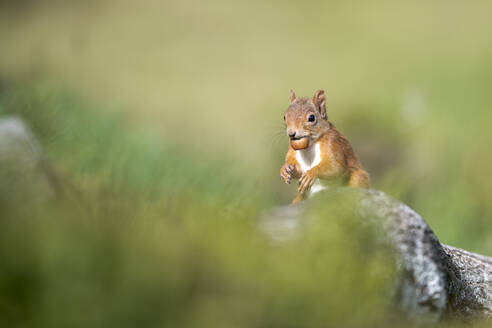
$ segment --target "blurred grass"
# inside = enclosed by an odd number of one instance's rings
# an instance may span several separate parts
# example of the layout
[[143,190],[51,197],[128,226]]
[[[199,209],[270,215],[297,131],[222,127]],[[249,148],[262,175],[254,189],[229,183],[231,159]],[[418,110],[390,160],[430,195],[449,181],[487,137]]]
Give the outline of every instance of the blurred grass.
[[[304,326],[313,327],[324,326],[326,322],[351,326],[361,326],[368,322],[375,325],[390,322],[386,312],[388,285],[392,272],[387,252],[374,245],[374,238],[354,238],[364,233],[349,212],[336,212],[325,202],[317,207],[313,217],[307,217],[306,237],[283,244],[272,244],[252,223],[249,217],[220,213],[220,208],[212,215],[203,212],[201,221],[195,215],[183,215],[178,222],[163,214],[157,219],[145,215],[129,218],[111,210],[91,217],[98,224],[87,224],[87,218],[69,208],[64,211],[58,207],[54,212],[44,211],[34,217],[13,224],[2,230],[1,296],[2,323],[7,326],[102,326],[131,327],[136,326],[225,327]],[[318,220],[320,212],[330,220]],[[118,221],[108,220],[116,213]],[[194,211],[204,210],[195,204]]]
[[[349,214],[338,215],[322,212],[327,220],[308,233],[312,241],[304,240],[273,248],[256,229],[256,221],[264,209],[289,202],[295,189],[281,184],[278,174],[286,146],[281,119],[290,87],[300,96],[309,96],[318,88],[326,89],[328,114],[336,126],[349,138],[377,187],[410,205],[427,220],[442,242],[488,255],[492,255],[492,199],[490,111],[492,70],[491,5],[484,1],[453,3],[438,1],[397,2],[281,1],[140,1],[111,0],[86,2],[45,0],[0,3],[0,115],[21,114],[39,137],[48,158],[81,192],[82,197],[38,209],[26,217],[4,211],[9,229],[2,231],[3,278],[4,297],[0,305],[22,326],[21,318],[46,325],[134,325],[144,319],[157,325],[192,326],[202,319],[207,326],[319,326],[327,320],[342,322],[352,299],[364,298],[358,284],[350,290],[352,274],[341,284],[334,283],[336,267],[324,267],[331,262],[360,271],[356,250],[347,245],[359,239],[334,226]],[[320,290],[333,288],[346,297],[336,304]],[[361,315],[353,317],[355,327],[370,310],[361,303]],[[379,283],[377,279],[359,282],[370,290]],[[319,248],[327,262],[318,267],[313,263],[319,256]],[[354,258],[337,254],[347,246]],[[379,261],[363,270],[378,270]],[[82,318],[86,306],[91,317]],[[67,297],[75,301],[63,304]]]

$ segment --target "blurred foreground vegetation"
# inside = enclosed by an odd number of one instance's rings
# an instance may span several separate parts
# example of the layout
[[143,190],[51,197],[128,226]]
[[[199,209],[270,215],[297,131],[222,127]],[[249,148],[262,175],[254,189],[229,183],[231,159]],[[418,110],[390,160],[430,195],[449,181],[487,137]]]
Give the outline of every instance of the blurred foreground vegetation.
[[374,186],[410,205],[428,221],[441,242],[488,255],[492,255],[492,218],[491,132],[492,26],[488,2],[446,3],[439,1],[413,2],[377,2],[185,1],[106,1],[44,1],[0,2],[0,116],[21,115],[39,139],[47,159],[67,186],[63,198],[36,205],[19,196],[18,202],[0,202],[0,325],[10,327],[53,326],[271,327],[378,326],[396,323],[390,302],[391,255],[372,244],[371,232],[360,229],[348,203],[326,197],[314,204],[298,239],[277,243],[257,228],[260,216],[271,207],[289,202],[296,187],[283,185],[278,176],[286,145],[281,119],[291,87],[301,96],[310,96],[318,88],[327,90],[329,119],[349,138],[372,177]]

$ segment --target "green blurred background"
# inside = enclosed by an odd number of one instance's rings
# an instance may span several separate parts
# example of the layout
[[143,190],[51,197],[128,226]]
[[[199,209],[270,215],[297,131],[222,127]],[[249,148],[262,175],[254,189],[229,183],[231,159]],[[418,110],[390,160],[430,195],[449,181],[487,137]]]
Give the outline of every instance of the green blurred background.
[[65,200],[27,206],[28,201],[2,203],[5,229],[1,228],[0,309],[4,326],[135,326],[286,327],[340,325],[369,326],[393,321],[385,310],[384,280],[392,274],[378,248],[364,250],[368,239],[359,237],[352,213],[322,205],[311,213],[315,219],[300,238],[277,245],[257,228],[260,215],[274,206],[288,204],[296,189],[281,182],[278,172],[284,158],[287,143],[282,120],[291,87],[300,96],[311,96],[317,88],[326,90],[328,118],[347,136],[372,178],[373,186],[410,205],[425,218],[443,243],[492,256],[492,176],[489,169],[492,158],[491,104],[492,62],[492,4],[486,1],[237,1],[138,1],[114,0],[90,1],[4,1],[0,2],[0,115],[20,115],[39,138],[47,159],[72,191]]

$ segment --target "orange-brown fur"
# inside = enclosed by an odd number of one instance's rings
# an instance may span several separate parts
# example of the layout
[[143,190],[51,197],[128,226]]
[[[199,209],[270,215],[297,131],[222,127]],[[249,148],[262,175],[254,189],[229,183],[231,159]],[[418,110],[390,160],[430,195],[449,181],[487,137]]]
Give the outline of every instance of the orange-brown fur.
[[[319,164],[311,168],[303,174],[296,158],[296,151],[290,143],[285,162],[280,171],[280,175],[286,183],[290,183],[291,179],[299,179],[298,196],[294,199],[293,203],[299,202],[317,179],[332,181],[339,181],[343,184],[351,187],[370,188],[370,181],[368,173],[364,170],[347,139],[329,122],[326,113],[324,91],[318,90],[312,99],[304,98],[296,98],[294,92],[291,90],[291,104],[285,114],[285,118],[287,134],[293,141],[308,137],[310,148],[319,142],[321,160]],[[314,121],[309,120],[313,115]]]

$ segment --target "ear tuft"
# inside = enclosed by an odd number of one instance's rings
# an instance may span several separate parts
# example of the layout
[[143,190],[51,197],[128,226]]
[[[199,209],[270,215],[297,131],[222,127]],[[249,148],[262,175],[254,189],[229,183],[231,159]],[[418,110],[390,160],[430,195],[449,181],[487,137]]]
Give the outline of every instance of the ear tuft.
[[327,119],[326,108],[326,99],[325,94],[323,90],[317,90],[314,95],[313,100],[313,102],[320,114],[321,114],[322,118]]
[[292,104],[296,99],[296,96],[293,90],[291,88],[290,90],[290,100]]

